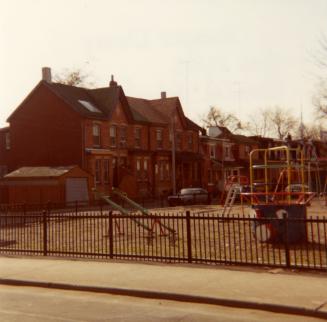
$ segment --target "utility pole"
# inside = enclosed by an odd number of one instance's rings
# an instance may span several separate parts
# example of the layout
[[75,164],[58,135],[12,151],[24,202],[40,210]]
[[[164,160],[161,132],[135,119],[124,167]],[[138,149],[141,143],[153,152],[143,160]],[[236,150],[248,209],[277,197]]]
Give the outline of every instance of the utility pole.
[[176,156],[175,137],[175,129],[174,116],[173,118],[172,116],[170,129],[171,133],[171,144],[172,162],[172,181],[173,195],[176,195],[176,161],[175,163]]

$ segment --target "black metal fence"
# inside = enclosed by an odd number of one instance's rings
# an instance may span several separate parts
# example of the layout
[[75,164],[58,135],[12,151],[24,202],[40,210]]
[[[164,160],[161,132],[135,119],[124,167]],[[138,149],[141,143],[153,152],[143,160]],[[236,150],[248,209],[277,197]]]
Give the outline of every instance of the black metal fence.
[[[92,258],[103,258],[168,262],[184,262],[193,263],[257,265],[294,268],[327,269],[327,219],[318,217],[305,219],[271,218],[260,219],[245,215],[236,215],[222,216],[215,212],[197,212],[173,210],[169,212],[155,212],[148,216],[137,213],[126,216],[104,207],[95,207],[59,209],[17,209],[9,213],[2,213],[0,217],[0,254],[16,254],[50,256],[62,256]],[[301,228],[302,234],[299,239],[290,243],[290,231]],[[271,228],[278,227],[277,231]]]

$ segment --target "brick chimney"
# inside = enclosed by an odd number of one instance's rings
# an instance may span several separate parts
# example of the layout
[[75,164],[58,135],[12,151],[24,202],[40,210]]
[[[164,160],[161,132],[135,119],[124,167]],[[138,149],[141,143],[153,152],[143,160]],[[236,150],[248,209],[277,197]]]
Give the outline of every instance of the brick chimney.
[[46,82],[50,83],[52,82],[51,69],[50,67],[42,67],[42,80],[46,81]]
[[114,75],[111,75],[111,80],[109,84],[109,87],[117,87],[118,86],[116,81],[114,81]]
[[166,99],[167,97],[166,92],[164,91],[162,92],[161,93],[161,99]]

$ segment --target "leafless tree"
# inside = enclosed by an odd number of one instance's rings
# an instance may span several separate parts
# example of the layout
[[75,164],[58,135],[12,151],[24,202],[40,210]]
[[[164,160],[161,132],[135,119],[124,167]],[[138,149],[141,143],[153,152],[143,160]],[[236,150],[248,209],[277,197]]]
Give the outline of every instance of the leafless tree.
[[313,97],[313,105],[315,106],[317,119],[321,121],[326,121],[327,119],[327,60],[327,37],[323,34],[320,39],[319,44],[319,48],[314,56],[313,55],[314,62],[318,70],[318,79],[316,91]]
[[320,80],[319,84],[318,84],[316,92],[313,98],[313,103],[316,109],[317,117],[320,120],[326,120],[327,118],[327,80]]
[[220,108],[212,106],[211,106],[209,110],[208,114],[203,117],[202,118],[203,125],[206,127],[213,126],[227,127],[230,131],[235,132],[237,132],[246,128],[246,124],[242,123],[240,119],[233,114],[231,113],[227,113],[223,112]]
[[271,123],[272,131],[273,135],[280,139],[282,139],[286,137],[288,133],[292,133],[296,130],[299,125],[299,123],[294,117],[291,113],[289,109],[284,109],[278,106],[274,106],[276,107],[270,109],[269,114],[269,118]]
[[265,108],[263,109],[259,109],[256,113],[249,116],[248,129],[249,134],[259,136],[266,137],[270,135],[271,135],[272,123],[270,117],[270,110],[269,108]]
[[55,74],[54,79],[54,81],[63,84],[73,86],[92,87],[95,85],[87,79],[91,76],[88,74],[83,72],[83,71],[79,69],[75,69],[73,70],[65,70],[59,74]]

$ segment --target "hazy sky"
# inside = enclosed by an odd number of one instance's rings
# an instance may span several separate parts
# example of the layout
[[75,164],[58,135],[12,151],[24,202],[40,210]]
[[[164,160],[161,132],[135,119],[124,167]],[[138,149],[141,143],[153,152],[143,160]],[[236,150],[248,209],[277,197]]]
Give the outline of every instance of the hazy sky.
[[262,107],[277,105],[292,109],[299,117],[302,104],[305,119],[309,120],[313,110],[311,99],[314,92],[317,72],[313,57],[319,50],[319,42],[323,34],[327,35],[327,0],[226,0],[150,1],[70,0],[0,0],[0,126],[4,126],[7,118],[11,113],[41,79],[41,66],[50,66],[54,74],[73,69],[79,68],[92,75],[91,80],[99,87],[107,86],[112,73],[127,95],[151,99],[159,98],[161,91],[167,91],[167,96],[179,96],[186,114],[197,123],[201,116],[206,113],[211,105],[220,106],[223,110],[235,112],[242,120]]

